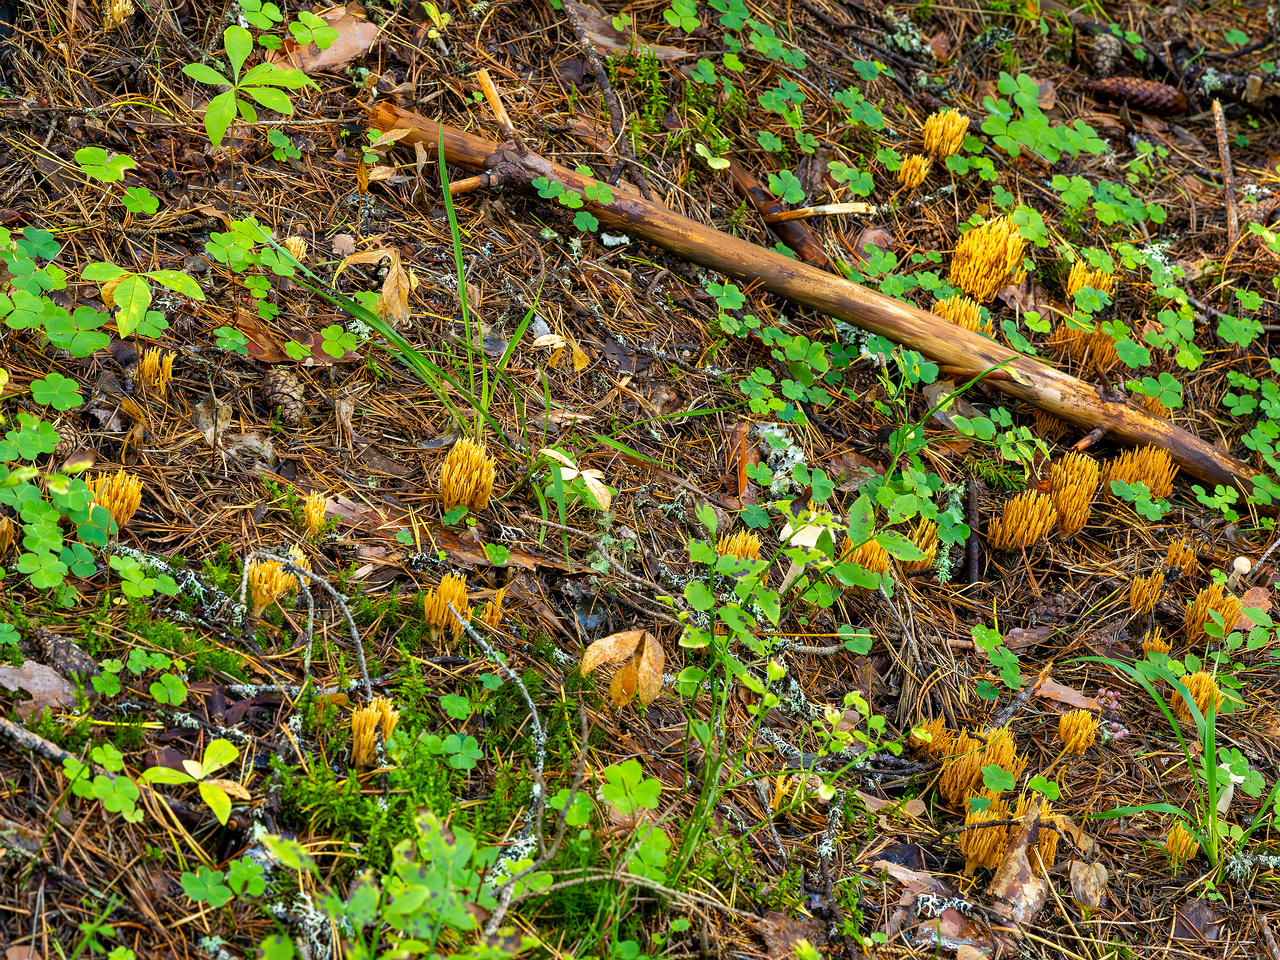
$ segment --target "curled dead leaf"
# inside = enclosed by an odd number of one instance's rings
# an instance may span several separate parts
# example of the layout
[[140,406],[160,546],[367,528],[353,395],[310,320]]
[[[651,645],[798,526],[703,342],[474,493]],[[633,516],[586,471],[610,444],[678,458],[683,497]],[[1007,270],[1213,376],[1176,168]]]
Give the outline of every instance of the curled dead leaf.
[[636,674],[637,678],[637,690],[641,703],[647,706],[655,700],[661,692],[664,661],[664,652],[660,642],[652,635],[646,633],[644,643],[637,658]]
[[615,673],[610,685],[610,696],[618,707],[625,706],[635,694],[637,685],[637,672],[636,661],[634,657]]
[[580,668],[582,675],[586,676],[602,663],[619,663],[632,656],[640,643],[646,636],[646,630],[633,630],[616,633],[593,642],[584,653]]

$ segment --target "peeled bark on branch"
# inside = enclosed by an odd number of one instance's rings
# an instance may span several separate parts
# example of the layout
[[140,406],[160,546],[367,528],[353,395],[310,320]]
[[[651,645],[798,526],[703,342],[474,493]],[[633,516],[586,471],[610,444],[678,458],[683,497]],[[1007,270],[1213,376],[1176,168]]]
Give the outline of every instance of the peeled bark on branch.
[[[755,282],[784,299],[889,339],[952,369],[959,380],[1001,364],[1005,376],[986,378],[991,387],[1087,430],[1102,427],[1111,438],[1132,445],[1152,444],[1166,449],[1183,470],[1200,480],[1252,493],[1255,470],[1175,425],[1075,377],[904,302],[693,221],[660,206],[615,190],[610,205],[586,202],[584,206],[605,227],[640,238],[682,258],[746,283]],[[371,123],[380,130],[409,129],[401,144],[421,142],[434,152],[439,134],[443,139],[446,162],[490,173],[491,182],[528,187],[535,178],[544,177],[584,196],[586,187],[598,182],[531,152],[521,155],[511,146],[483,139],[383,103],[371,110]]]

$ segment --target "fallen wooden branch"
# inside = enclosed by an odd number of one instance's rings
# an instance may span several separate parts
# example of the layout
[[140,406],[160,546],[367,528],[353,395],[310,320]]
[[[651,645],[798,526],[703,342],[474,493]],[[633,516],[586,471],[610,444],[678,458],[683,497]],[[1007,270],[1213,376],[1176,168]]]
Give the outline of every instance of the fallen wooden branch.
[[[1254,470],[1210,444],[1147,411],[1053,367],[951,323],[931,313],[679,215],[659,205],[614,190],[612,204],[587,201],[584,206],[605,227],[644,240],[692,262],[745,283],[750,282],[792,302],[882,336],[971,377],[1000,364],[1006,376],[985,378],[991,387],[1087,430],[1102,429],[1113,439],[1132,445],[1152,444],[1165,449],[1186,472],[1203,481],[1252,493]],[[446,162],[490,173],[491,182],[526,187],[542,176],[582,195],[598,182],[529,151],[522,155],[511,145],[494,143],[384,103],[370,110],[371,124],[379,130],[409,129],[401,144],[421,142],[434,152],[438,136],[443,139]]]

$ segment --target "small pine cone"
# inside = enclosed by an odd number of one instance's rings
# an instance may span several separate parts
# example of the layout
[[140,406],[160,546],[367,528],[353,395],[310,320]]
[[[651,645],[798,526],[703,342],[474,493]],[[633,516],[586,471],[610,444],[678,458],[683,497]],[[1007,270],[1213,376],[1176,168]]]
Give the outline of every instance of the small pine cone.
[[1100,79],[1109,77],[1114,73],[1123,53],[1123,44],[1119,38],[1109,33],[1100,33],[1093,38],[1093,54],[1095,75]]
[[70,455],[82,448],[82,439],[78,431],[68,423],[61,423],[56,427],[60,439],[53,452],[54,462],[59,465],[65,461]]
[[1125,102],[1132,108],[1152,114],[1165,115],[1184,113],[1188,110],[1188,99],[1177,89],[1168,85],[1145,79],[1130,77],[1113,77],[1090,82],[1087,86],[1092,92],[1113,101]]
[[1280,214],[1280,198],[1271,197],[1261,199],[1254,203],[1243,203],[1238,206],[1238,213],[1241,223],[1257,223],[1263,226],[1270,226]]
[[300,379],[292,372],[281,367],[273,367],[266,371],[262,385],[262,393],[264,401],[272,412],[279,406],[282,420],[287,426],[298,426],[305,412],[304,394],[305,389]]

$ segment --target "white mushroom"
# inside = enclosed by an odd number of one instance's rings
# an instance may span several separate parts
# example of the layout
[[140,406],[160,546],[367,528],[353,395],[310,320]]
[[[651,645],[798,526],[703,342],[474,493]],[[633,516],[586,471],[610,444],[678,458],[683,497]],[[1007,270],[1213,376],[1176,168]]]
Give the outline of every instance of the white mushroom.
[[1248,574],[1252,568],[1252,563],[1247,557],[1239,556],[1233,562],[1233,569],[1226,582],[1226,588],[1231,591],[1236,590],[1242,577]]

